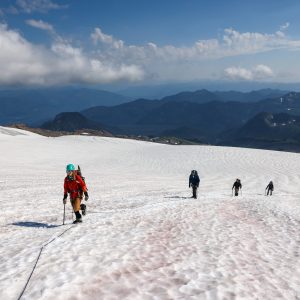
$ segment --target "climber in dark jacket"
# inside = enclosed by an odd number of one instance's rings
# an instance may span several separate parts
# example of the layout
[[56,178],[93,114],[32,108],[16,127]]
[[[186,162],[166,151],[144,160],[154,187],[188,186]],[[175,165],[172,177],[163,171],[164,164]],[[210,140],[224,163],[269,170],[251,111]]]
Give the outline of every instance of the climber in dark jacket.
[[267,192],[267,194],[268,196],[270,192],[270,196],[271,196],[274,189],[274,186],[272,181],[270,181],[266,188]]
[[235,196],[238,196],[239,190],[240,189],[242,189],[242,185],[240,179],[236,179],[236,180],[233,185],[232,187],[232,191],[234,188],[235,192]]
[[196,199],[197,197],[197,188],[199,187],[200,179],[196,170],[192,170],[190,175],[189,178],[189,187],[192,187],[193,191],[193,195],[192,197]]

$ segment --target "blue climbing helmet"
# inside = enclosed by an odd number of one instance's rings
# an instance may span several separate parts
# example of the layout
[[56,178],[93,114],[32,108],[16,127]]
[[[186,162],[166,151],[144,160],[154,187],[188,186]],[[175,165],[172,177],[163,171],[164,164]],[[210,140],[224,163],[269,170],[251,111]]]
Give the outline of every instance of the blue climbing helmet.
[[66,171],[67,173],[71,171],[75,171],[75,166],[72,164],[68,164],[66,167]]

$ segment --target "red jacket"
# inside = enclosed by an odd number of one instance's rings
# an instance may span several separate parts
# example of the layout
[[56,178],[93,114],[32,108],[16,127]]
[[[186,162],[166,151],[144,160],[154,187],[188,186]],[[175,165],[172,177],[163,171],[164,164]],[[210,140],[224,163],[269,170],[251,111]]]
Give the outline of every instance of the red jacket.
[[70,193],[70,198],[73,199],[74,199],[81,196],[80,193],[81,191],[86,192],[87,192],[86,184],[84,182],[80,176],[76,175],[75,174],[75,178],[73,180],[71,179],[67,176],[64,181],[64,192],[65,194]]

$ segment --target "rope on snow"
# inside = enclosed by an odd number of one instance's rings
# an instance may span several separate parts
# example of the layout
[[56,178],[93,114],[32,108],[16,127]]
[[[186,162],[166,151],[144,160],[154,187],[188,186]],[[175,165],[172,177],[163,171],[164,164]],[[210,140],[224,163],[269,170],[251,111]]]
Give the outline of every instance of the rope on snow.
[[18,298],[18,300],[20,300],[21,299],[23,295],[26,290],[29,283],[37,265],[43,250],[45,247],[54,241],[58,238],[60,237],[73,227],[73,225],[70,226],[70,227],[65,230],[59,235],[55,237],[44,245],[41,248],[35,263],[33,268],[31,272],[23,289]]

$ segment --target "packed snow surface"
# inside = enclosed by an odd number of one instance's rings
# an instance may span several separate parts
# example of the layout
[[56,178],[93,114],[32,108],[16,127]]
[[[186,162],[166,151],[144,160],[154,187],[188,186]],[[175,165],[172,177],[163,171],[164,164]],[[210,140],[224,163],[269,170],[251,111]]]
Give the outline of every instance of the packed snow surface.
[[[35,269],[21,299],[62,299],[142,299],[300,299],[300,154],[224,147],[196,146],[173,146],[122,139],[82,136],[68,136],[56,138],[47,138],[20,130],[0,127],[0,188],[1,192],[0,235],[0,299],[18,299],[35,265]],[[72,212],[69,202],[66,208],[66,225],[62,226],[63,210],[63,182],[65,175],[65,166],[69,163],[80,164],[89,189],[90,199],[86,202],[88,210],[82,224],[72,225]],[[201,179],[198,200],[190,198],[192,192],[188,187],[188,177],[192,169],[197,169]],[[240,178],[243,185],[242,196],[232,197],[231,188],[235,178]],[[275,191],[272,197],[264,196],[264,190],[270,180],[274,181]],[[42,246],[44,247],[37,263],[36,262]]]

